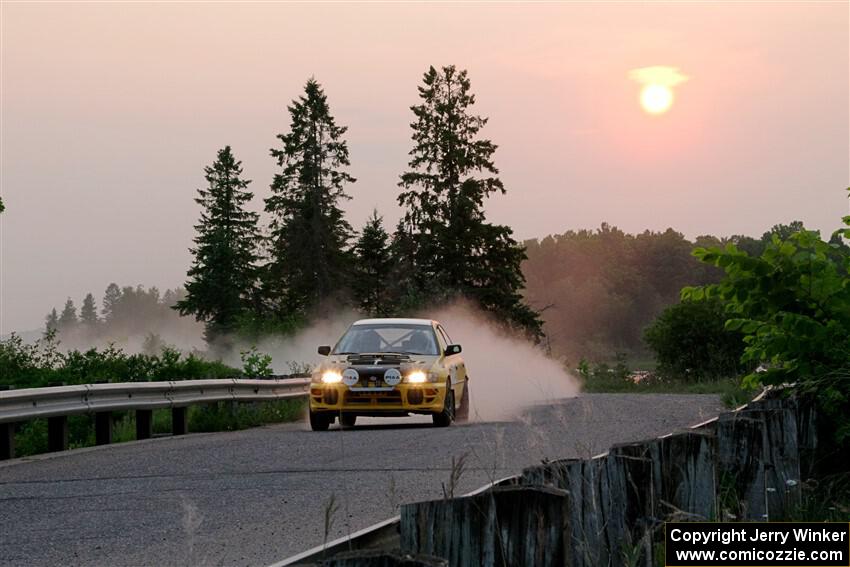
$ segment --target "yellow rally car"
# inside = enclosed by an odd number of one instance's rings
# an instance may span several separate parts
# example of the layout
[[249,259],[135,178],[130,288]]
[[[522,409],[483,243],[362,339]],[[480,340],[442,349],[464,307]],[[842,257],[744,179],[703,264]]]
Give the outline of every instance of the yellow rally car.
[[354,426],[357,416],[406,416],[410,414],[431,414],[435,425],[445,427],[454,421],[467,419],[469,410],[469,389],[467,372],[459,344],[454,344],[439,322],[425,319],[386,319],[363,319],[353,323],[334,347],[320,346],[317,353],[328,358],[314,371],[310,388],[309,419],[313,431],[326,430],[338,418],[342,427]]

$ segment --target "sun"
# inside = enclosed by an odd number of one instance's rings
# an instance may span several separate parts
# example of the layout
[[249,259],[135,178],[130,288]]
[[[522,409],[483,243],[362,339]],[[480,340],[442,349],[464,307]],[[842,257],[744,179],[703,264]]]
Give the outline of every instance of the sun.
[[663,66],[653,66],[633,69],[629,73],[629,77],[642,85],[640,92],[640,103],[644,111],[652,115],[660,115],[669,111],[673,104],[674,100],[673,88],[689,80],[688,76],[682,73],[677,67]]
[[674,97],[672,90],[666,86],[658,84],[649,84],[642,88],[640,95],[640,101],[641,105],[645,111],[651,114],[662,114],[669,110],[672,105]]

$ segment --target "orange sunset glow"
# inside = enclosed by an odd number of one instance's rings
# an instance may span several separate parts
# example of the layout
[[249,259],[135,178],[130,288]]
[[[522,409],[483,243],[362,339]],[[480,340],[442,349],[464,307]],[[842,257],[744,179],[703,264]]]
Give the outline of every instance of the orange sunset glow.
[[[391,228],[398,221],[397,184],[409,158],[411,113],[422,74],[429,66],[454,65],[469,72],[478,113],[490,119],[483,133],[499,147],[494,157],[507,191],[487,201],[490,220],[511,226],[519,241],[608,222],[630,232],[673,227],[687,235],[760,233],[777,222],[798,218],[826,231],[846,203],[837,188],[848,185],[848,3],[547,3],[539,4],[363,3],[66,3],[2,3],[2,192],[7,211],[3,216],[2,332],[41,325],[45,303],[56,304],[110,281],[156,283],[164,288],[181,282],[188,259],[196,208],[192,192],[204,181],[199,172],[225,143],[233,145],[260,203],[277,168],[268,152],[288,123],[286,108],[311,76],[323,84],[338,123],[346,126],[355,183],[343,208],[355,229],[377,208]],[[82,250],[98,260],[84,273],[72,270]],[[25,277],[37,251],[44,277]],[[83,210],[99,220],[97,225],[79,221]],[[32,230],[50,217],[50,230]],[[144,262],[124,262],[125,255],[145,258]]]

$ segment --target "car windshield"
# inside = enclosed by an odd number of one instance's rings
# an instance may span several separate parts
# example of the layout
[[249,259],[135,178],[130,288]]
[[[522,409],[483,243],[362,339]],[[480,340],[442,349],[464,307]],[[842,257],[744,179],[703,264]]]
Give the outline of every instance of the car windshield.
[[423,355],[439,355],[436,338],[431,325],[401,324],[388,324],[364,324],[351,326],[335,347],[334,354],[381,353],[397,353]]

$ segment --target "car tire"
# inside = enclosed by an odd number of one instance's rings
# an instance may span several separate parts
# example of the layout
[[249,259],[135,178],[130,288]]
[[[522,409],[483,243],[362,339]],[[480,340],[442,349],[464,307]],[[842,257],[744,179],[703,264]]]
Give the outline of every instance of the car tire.
[[470,389],[469,391],[468,380],[464,385],[460,404],[455,413],[455,421],[459,422],[467,422],[469,418]]
[[350,428],[354,427],[357,418],[357,414],[345,413],[340,414],[340,426],[343,428]]
[[447,391],[444,406],[441,412],[433,414],[432,418],[434,426],[441,427],[448,427],[454,419],[455,412],[454,401],[454,394],[449,384],[447,382]]
[[309,414],[309,420],[312,431],[327,431],[333,420],[332,414],[321,412],[314,412],[310,409]]

